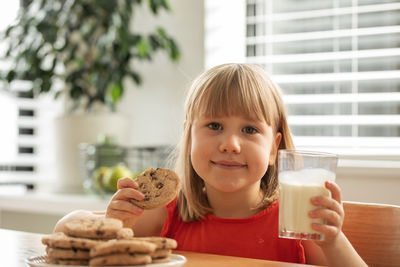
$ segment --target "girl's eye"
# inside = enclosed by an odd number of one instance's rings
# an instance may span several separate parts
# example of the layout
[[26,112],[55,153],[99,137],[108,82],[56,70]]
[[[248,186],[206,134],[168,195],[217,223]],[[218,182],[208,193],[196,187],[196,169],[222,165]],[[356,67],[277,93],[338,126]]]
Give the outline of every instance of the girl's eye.
[[249,126],[245,127],[244,127],[242,131],[247,134],[254,134],[258,132],[256,128]]
[[211,123],[210,123],[207,125],[209,129],[214,130],[221,130],[222,128],[221,124],[213,122]]

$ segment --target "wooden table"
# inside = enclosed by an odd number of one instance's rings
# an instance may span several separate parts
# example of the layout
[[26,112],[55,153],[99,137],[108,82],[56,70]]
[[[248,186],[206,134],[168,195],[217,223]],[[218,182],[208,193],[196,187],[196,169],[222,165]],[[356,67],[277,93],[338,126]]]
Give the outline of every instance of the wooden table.
[[[25,259],[34,256],[45,255],[45,247],[41,242],[42,234],[23,232],[10,230],[0,229],[0,266],[14,267],[27,266],[25,263]],[[184,256],[188,259],[184,267],[211,267],[216,266],[221,267],[228,266],[232,267],[239,266],[254,267],[271,266],[286,267],[307,266],[298,264],[261,260],[227,256],[181,251],[174,251],[175,254],[179,254]]]

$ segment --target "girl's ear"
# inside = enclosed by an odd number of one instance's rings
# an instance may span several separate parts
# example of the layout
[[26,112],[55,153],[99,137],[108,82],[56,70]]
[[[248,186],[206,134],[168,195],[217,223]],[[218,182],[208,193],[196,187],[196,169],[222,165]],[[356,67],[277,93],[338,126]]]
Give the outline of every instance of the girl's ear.
[[269,160],[269,164],[270,166],[275,164],[276,158],[278,153],[278,149],[282,138],[282,134],[279,132],[275,135],[275,139],[272,145]]

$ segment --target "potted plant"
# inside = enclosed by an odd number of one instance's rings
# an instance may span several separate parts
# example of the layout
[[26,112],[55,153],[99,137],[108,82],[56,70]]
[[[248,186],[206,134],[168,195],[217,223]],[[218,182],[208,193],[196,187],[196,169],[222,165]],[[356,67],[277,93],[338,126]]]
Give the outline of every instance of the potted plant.
[[[56,134],[61,146],[62,161],[76,161],[68,165],[64,162],[59,175],[67,171],[70,180],[72,164],[77,166],[75,149],[78,142],[92,142],[97,133],[126,135],[127,123],[117,112],[117,105],[123,96],[125,88],[124,83],[125,79],[132,79],[136,85],[141,85],[141,74],[135,67],[135,61],[151,61],[156,51],[164,51],[173,62],[179,60],[180,52],[176,43],[163,28],[159,27],[148,33],[140,33],[130,27],[135,11],[141,10],[147,5],[153,15],[170,10],[168,0],[58,0],[33,0],[21,8],[15,24],[8,27],[4,33],[3,38],[8,44],[5,57],[12,60],[13,64],[6,72],[0,74],[0,78],[10,83],[16,80],[31,80],[31,90],[34,95],[51,93],[56,99],[61,97],[66,99],[66,114],[56,122]],[[86,133],[83,129],[84,125],[89,126]],[[77,170],[73,175],[79,175]]]

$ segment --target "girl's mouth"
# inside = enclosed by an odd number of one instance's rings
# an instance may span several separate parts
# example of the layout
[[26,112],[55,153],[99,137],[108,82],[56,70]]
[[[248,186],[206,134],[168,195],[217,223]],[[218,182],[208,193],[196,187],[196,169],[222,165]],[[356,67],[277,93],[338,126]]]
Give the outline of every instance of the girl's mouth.
[[243,164],[239,162],[234,161],[230,161],[223,160],[219,161],[212,161],[210,162],[218,167],[225,169],[233,170],[240,169],[247,166],[246,164]]

